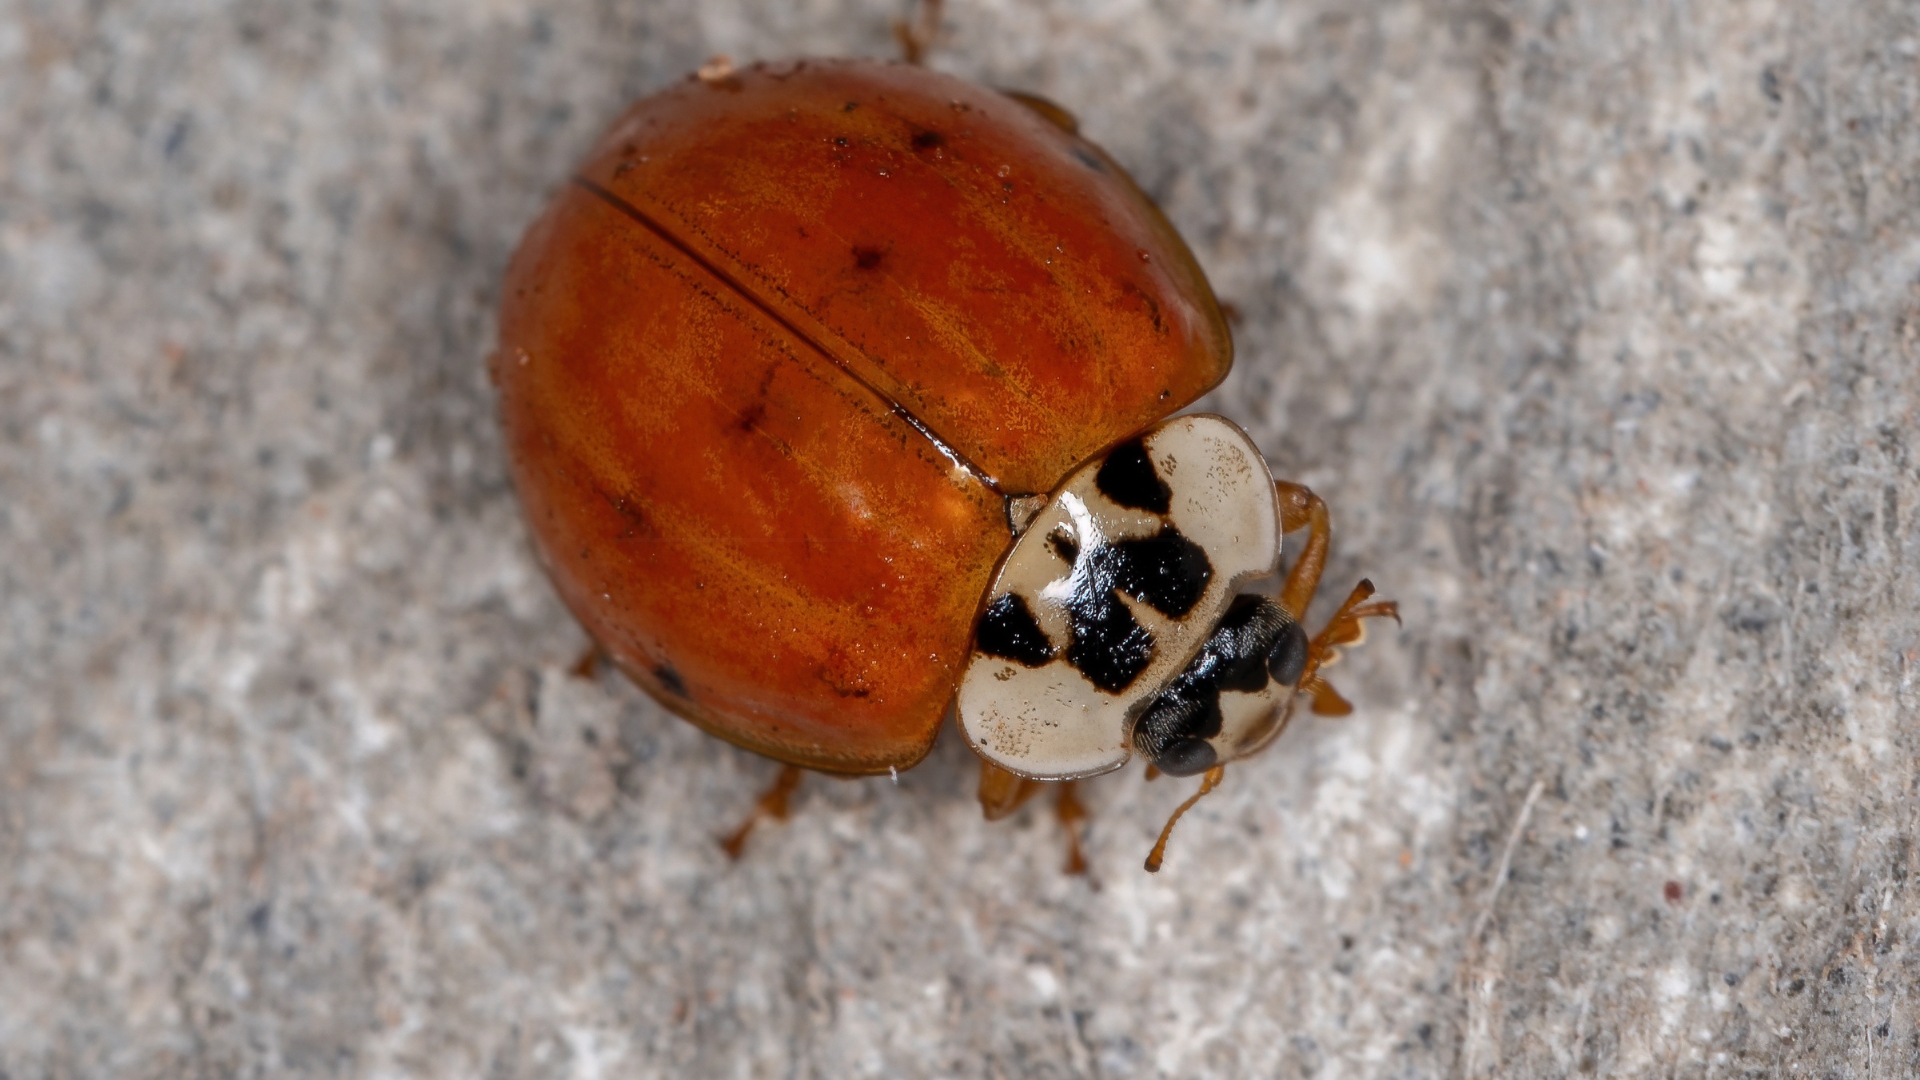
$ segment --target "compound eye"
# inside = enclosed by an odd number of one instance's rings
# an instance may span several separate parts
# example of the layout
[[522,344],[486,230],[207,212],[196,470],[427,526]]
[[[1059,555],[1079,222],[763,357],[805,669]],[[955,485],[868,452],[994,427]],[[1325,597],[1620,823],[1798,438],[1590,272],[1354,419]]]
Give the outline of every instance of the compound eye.
[[1296,685],[1305,668],[1309,647],[1308,639],[1299,623],[1288,620],[1270,649],[1267,662],[1268,672],[1276,682],[1288,686]]
[[1196,737],[1187,737],[1178,740],[1167,746],[1152,760],[1162,773],[1174,776],[1191,776],[1205,772],[1217,763],[1217,755],[1215,749],[1207,740]]

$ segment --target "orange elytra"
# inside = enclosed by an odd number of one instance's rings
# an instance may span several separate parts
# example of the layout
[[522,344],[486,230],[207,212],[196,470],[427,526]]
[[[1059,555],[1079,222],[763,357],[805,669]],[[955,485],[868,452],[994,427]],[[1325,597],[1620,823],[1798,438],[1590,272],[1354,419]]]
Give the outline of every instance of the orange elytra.
[[[1326,556],[1326,510],[1306,488],[1273,481],[1245,433],[1217,416],[1165,420],[1219,382],[1232,362],[1227,324],[1197,262],[1159,211],[1061,109],[899,63],[803,61],[738,70],[714,66],[629,108],[529,231],[506,274],[494,371],[514,478],[538,552],[564,600],[607,656],[663,705],[713,734],[791,765],[837,774],[885,773],[920,761],[951,710],[984,763],[981,799],[992,817],[1011,810],[1044,780],[1071,780],[1120,766],[1135,749],[1164,771],[1218,778],[1220,766],[1270,743],[1302,691],[1324,712],[1345,707],[1315,672],[1359,636],[1360,618],[1393,613],[1364,586],[1311,642],[1298,627]],[[1313,529],[1276,599],[1242,590],[1276,574],[1280,534]],[[779,813],[791,777],[762,805]]]

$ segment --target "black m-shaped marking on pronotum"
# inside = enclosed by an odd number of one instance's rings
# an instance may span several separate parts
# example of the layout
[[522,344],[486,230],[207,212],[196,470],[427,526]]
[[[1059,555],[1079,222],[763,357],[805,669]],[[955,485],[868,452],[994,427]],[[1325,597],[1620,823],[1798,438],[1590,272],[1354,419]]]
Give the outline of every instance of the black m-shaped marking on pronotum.
[[1155,645],[1152,634],[1136,620],[1120,597],[1123,592],[1171,619],[1185,617],[1203,595],[1213,570],[1204,550],[1169,525],[1151,537],[1124,540],[1079,553],[1075,561],[1074,590],[1066,603],[1072,637],[1065,656],[1070,664],[1099,689],[1116,694],[1129,686],[1152,661]]

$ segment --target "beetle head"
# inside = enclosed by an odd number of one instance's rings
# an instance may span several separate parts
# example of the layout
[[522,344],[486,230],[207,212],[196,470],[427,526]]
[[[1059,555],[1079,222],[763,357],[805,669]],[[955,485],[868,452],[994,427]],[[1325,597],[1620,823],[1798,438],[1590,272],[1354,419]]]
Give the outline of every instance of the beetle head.
[[1288,705],[1306,665],[1308,640],[1299,623],[1270,599],[1254,595],[1240,595],[1190,664],[1156,697],[1137,722],[1132,733],[1133,746],[1164,773],[1177,776],[1196,775],[1225,762],[1253,754],[1264,748],[1284,725]]

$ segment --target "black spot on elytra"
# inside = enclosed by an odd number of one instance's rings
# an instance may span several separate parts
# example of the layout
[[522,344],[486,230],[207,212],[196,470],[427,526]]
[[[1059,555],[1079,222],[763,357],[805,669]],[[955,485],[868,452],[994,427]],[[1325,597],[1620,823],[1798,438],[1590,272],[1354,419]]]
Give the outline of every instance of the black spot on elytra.
[[946,139],[939,132],[931,130],[924,130],[915,133],[912,137],[911,144],[914,150],[918,152],[926,152],[936,150],[944,145]]
[[671,663],[663,662],[654,669],[653,674],[662,688],[675,695],[684,698],[688,696],[687,687],[681,675]]
[[1105,173],[1109,171],[1105,162],[1096,154],[1084,147],[1074,146],[1071,151],[1073,157],[1082,164],[1092,170],[1101,173]]
[[1205,741],[1219,735],[1223,721],[1219,695],[1226,691],[1255,693],[1267,686],[1272,666],[1300,640],[1300,662],[1304,663],[1304,638],[1297,623],[1272,601],[1254,595],[1238,596],[1194,660],[1172,680],[1137,723],[1132,737],[1136,748],[1166,774],[1186,776],[1205,771],[1218,761],[1216,751]]
[[1023,598],[1016,594],[1008,593],[995,599],[982,616],[976,636],[976,646],[983,654],[1010,660],[1030,668],[1039,667],[1053,658],[1054,650]]
[[750,402],[737,416],[735,423],[736,428],[745,433],[752,433],[758,430],[768,413],[768,401],[778,370],[770,366],[764,373]]
[[[1156,333],[1164,336],[1168,331],[1157,301],[1152,295],[1132,281],[1122,281],[1121,286],[1122,290],[1138,298],[1152,324]],[[1144,262],[1149,257],[1143,250],[1139,255]]]
[[852,250],[855,266],[862,270],[871,270],[877,268],[883,260],[884,253],[880,248],[863,246],[855,246]]
[[1130,539],[1076,553],[1073,592],[1066,603],[1072,637],[1066,655],[1068,662],[1099,689],[1116,694],[1130,685],[1151,662],[1155,646],[1152,634],[1136,620],[1119,595],[1128,595],[1172,619],[1187,615],[1203,594],[1213,571],[1204,551],[1169,525],[1152,537]]
[[1159,476],[1142,440],[1136,439],[1112,449],[1095,476],[1096,487],[1103,495],[1120,506],[1166,515],[1170,506],[1171,489]]
[[620,535],[620,539],[644,538],[656,536],[659,532],[640,502],[626,496],[612,494],[596,486],[595,489],[615,512],[621,516],[627,525]]
[[1167,331],[1162,318],[1159,304],[1154,298],[1144,293],[1142,295],[1148,310],[1151,321],[1156,332],[1164,335]]

